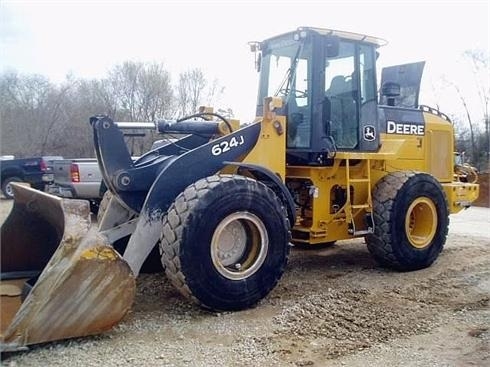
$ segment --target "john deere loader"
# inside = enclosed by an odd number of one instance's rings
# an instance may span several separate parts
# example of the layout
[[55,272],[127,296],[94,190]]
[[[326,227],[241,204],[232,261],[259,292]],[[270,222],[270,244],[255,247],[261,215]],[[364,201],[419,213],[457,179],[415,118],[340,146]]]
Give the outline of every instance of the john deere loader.
[[[448,231],[449,215],[470,206],[478,195],[479,185],[461,180],[454,170],[453,125],[447,116],[435,109],[419,105],[418,97],[424,62],[385,68],[377,85],[376,70],[377,49],[385,42],[370,36],[326,29],[302,28],[251,45],[260,77],[256,120],[245,125],[207,110],[177,121],[135,122],[115,122],[108,116],[90,117],[96,155],[108,190],[97,229],[90,226],[88,202],[57,198],[25,187],[15,186],[15,206],[1,230],[2,295],[2,301],[2,351],[15,350],[30,344],[103,332],[119,322],[132,306],[136,279],[145,260],[158,248],[167,279],[187,298],[210,310],[240,310],[254,305],[272,290],[284,272],[292,245],[313,248],[337,241],[363,237],[372,256],[380,265],[400,271],[412,271],[430,266],[442,251]],[[123,129],[146,128],[183,137],[159,145],[133,162],[124,141]],[[124,251],[116,251],[112,243],[130,236]]]

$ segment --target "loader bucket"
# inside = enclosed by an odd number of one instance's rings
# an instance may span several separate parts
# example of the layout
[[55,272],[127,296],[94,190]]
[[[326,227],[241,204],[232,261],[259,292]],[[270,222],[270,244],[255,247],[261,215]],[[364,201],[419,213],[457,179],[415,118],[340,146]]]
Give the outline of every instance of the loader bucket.
[[[14,207],[1,229],[1,263],[2,279],[0,283],[1,303],[0,352],[24,349],[27,345],[100,333],[110,329],[121,320],[130,309],[135,293],[135,279],[128,265],[112,247],[106,238],[95,230],[90,230],[90,215],[88,201],[63,199],[26,187],[13,184],[14,196]],[[32,275],[39,273],[38,277],[27,279],[11,279]]]

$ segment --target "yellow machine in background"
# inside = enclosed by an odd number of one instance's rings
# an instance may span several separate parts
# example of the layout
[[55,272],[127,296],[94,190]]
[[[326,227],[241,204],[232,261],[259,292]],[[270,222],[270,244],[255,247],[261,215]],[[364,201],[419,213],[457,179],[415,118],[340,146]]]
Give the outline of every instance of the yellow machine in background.
[[[379,94],[376,73],[376,53],[383,40],[368,36],[325,29],[301,28],[254,44],[260,80],[256,121],[243,125],[207,110],[177,121],[115,122],[105,115],[90,118],[97,156],[108,192],[101,207],[98,231],[88,232],[87,203],[74,204],[31,189],[15,186],[15,207],[2,229],[2,278],[37,276],[24,291],[25,300],[18,311],[2,317],[2,350],[16,350],[33,343],[103,332],[119,321],[130,307],[134,293],[134,281],[145,261],[158,249],[166,276],[183,295],[209,309],[238,310],[252,306],[268,294],[282,277],[292,244],[313,248],[340,240],[364,237],[369,251],[381,265],[404,271],[430,267],[443,249],[448,231],[449,215],[468,207],[477,198],[479,185],[462,178],[461,172],[454,172],[453,127],[446,115],[432,108],[418,105],[418,96],[424,62],[383,68]],[[121,129],[147,127],[164,134],[181,134],[181,139],[159,144],[134,162],[129,153]]]

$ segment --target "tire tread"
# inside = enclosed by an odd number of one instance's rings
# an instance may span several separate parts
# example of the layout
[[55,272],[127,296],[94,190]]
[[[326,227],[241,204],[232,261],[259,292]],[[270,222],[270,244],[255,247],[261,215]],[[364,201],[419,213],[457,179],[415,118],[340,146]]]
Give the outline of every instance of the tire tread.
[[[398,195],[400,191],[409,180],[415,179],[417,175],[421,176],[427,174],[423,174],[413,171],[400,171],[391,173],[385,176],[376,184],[373,194],[373,213],[375,225],[375,232],[366,237],[367,248],[377,262],[386,267],[404,271],[407,270],[414,270],[423,267],[417,264],[410,264],[408,259],[402,259],[397,256],[396,249],[400,244],[393,241],[392,225],[394,213],[393,213],[396,200],[403,200]],[[443,189],[437,181],[433,178],[433,182],[443,194]],[[447,200],[444,194],[444,199],[447,207]],[[445,229],[447,234],[447,225]]]
[[[266,186],[255,180],[239,175],[214,175],[197,181],[186,188],[176,199],[168,210],[167,214],[163,219],[163,229],[160,241],[160,250],[162,263],[165,264],[165,273],[167,277],[176,289],[185,297],[206,308],[211,308],[196,298],[187,283],[186,278],[183,272],[179,256],[180,252],[180,242],[188,216],[193,214],[193,211],[199,201],[208,193],[219,185],[231,181],[239,182],[244,180],[249,182],[257,190],[263,194],[269,195],[269,190]],[[278,275],[268,291],[276,285],[285,269],[289,252],[281,269],[278,269]],[[284,214],[284,225],[290,230],[286,210],[280,200],[276,197],[277,203],[282,207]]]

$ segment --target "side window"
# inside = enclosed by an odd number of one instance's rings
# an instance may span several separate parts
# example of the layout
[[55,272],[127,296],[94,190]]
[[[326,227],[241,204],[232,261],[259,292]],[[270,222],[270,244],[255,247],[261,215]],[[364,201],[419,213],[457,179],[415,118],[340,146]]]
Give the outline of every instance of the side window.
[[310,143],[311,125],[309,99],[311,98],[308,86],[308,60],[300,58],[297,63],[293,83],[292,91],[288,100],[288,131],[287,148],[310,148]]
[[359,123],[357,115],[356,87],[355,76],[355,44],[347,42],[341,42],[338,56],[326,59],[325,68],[325,89],[326,107],[324,112],[330,122],[331,130],[331,134],[335,141],[338,148],[350,149],[355,148],[358,142],[358,137]]
[[301,50],[295,65],[295,69],[292,77],[291,86],[291,91],[287,100],[287,117],[288,121],[287,130],[287,148],[298,149],[308,149],[311,144],[311,87],[309,83],[311,80],[310,71],[311,44],[306,43]]
[[361,129],[363,136],[360,142],[360,149],[367,150],[373,150],[377,148],[379,140],[377,140],[376,128],[378,119],[377,114],[377,95],[376,82],[375,59],[375,48],[371,45],[360,45],[359,50],[359,81],[360,123],[363,128]]
[[[287,148],[308,148],[310,145],[310,134],[311,126],[309,110],[309,100],[310,96],[308,82],[308,59],[302,58],[302,54],[296,55],[299,46],[297,46],[286,49],[283,55],[271,55],[269,72],[268,91],[267,95],[271,96],[275,95],[284,97],[287,105],[288,115],[287,138]],[[295,56],[299,56],[295,63]]]
[[291,57],[287,56],[278,56],[272,55],[270,63],[269,75],[268,90],[266,96],[273,96],[280,93],[281,91],[276,89],[282,86],[282,82],[284,78],[291,66]]
[[295,92],[293,96],[296,100],[295,102],[298,107],[304,107],[308,105],[308,67],[306,59],[299,59],[297,65],[296,69],[295,88]]
[[372,46],[360,45],[360,90],[361,104],[363,105],[372,101],[376,101],[377,96],[376,93],[375,74],[374,57],[373,50]]

